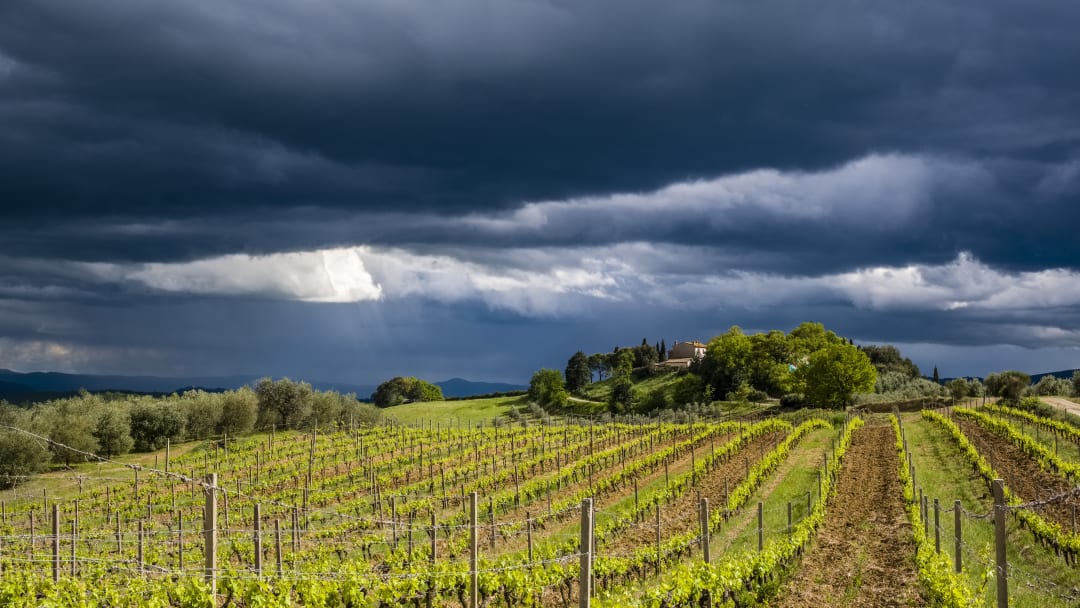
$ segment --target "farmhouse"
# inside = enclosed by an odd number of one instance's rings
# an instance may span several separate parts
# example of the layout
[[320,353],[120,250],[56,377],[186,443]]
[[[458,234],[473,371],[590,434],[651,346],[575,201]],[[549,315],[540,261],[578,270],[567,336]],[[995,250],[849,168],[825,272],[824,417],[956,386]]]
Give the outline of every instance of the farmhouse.
[[660,364],[661,366],[683,368],[688,368],[694,359],[704,357],[706,350],[706,345],[696,340],[686,342],[675,342],[668,352],[668,359]]

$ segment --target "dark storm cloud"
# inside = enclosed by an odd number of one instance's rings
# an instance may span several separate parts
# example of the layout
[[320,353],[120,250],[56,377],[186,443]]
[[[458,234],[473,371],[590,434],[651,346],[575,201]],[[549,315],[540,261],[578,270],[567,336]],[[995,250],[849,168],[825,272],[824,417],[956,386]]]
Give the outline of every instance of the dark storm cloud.
[[[1072,274],[1038,274],[1048,268],[1080,269],[1080,79],[1075,78],[1080,6],[1073,2],[724,2],[320,2],[194,0],[189,2],[11,0],[0,4],[0,347],[0,363],[65,361],[73,368],[140,371],[293,373],[301,357],[310,377],[353,378],[352,360],[363,380],[427,369],[440,376],[466,359],[488,379],[515,379],[571,349],[608,350],[630,333],[704,339],[736,323],[752,329],[789,328],[812,317],[862,340],[1070,346],[1080,344],[1079,296],[1069,289]],[[245,256],[356,246],[384,301],[326,305],[286,301],[318,258],[285,269],[277,258],[255,268]],[[264,273],[254,287],[230,284],[229,269]],[[502,340],[535,345],[524,349],[484,349]],[[424,344],[424,362],[412,357],[414,344]]]
[[120,1],[89,4],[14,1],[0,9],[0,52],[11,59],[2,93],[5,141],[23,144],[5,147],[4,199],[35,215],[191,216],[231,207],[289,207],[301,203],[343,208],[476,209],[583,194],[650,189],[685,178],[712,176],[757,167],[820,168],[880,150],[1051,161],[1075,158],[1080,134],[1074,111],[1079,91],[1069,62],[1080,50],[1073,28],[1080,11],[1072,2],[1051,2],[1035,8],[1014,3],[713,3],[546,3],[452,4],[349,2],[320,4],[191,2],[169,6]]

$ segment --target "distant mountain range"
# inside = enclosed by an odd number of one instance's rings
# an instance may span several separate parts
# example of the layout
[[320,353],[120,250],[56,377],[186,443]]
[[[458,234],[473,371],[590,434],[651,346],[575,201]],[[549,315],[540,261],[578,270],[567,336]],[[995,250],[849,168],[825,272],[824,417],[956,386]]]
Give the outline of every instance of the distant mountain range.
[[1053,376],[1059,378],[1071,380],[1075,372],[1080,370],[1071,370],[1065,370],[1031,375],[1031,379],[1032,383],[1037,383],[1043,376]]
[[[1045,376],[1052,376],[1063,379],[1070,380],[1075,372],[1080,370],[1070,369],[1068,370],[1063,370],[1050,372],[1046,372],[1034,374],[1030,374],[1032,384],[1036,383]],[[955,378],[951,377],[945,377],[940,379],[940,383],[944,384]],[[973,377],[976,379],[981,382],[986,381],[984,377]],[[974,378],[970,376],[962,377],[969,380]],[[931,378],[927,376],[923,377],[929,381]]]
[[[0,368],[0,398],[13,403],[19,403],[67,397],[76,394],[82,389],[92,392],[104,392],[108,391],[157,394],[167,394],[196,388],[211,391],[232,390],[256,381],[262,376],[181,377],[131,376],[71,374],[55,372],[40,372],[22,373]],[[503,383],[476,382],[459,378],[434,383],[442,388],[445,397],[462,397],[499,392],[523,390],[526,386]],[[315,389],[337,391],[343,393],[354,393],[362,399],[368,399],[375,389],[376,385],[364,385],[335,382],[307,380]]]

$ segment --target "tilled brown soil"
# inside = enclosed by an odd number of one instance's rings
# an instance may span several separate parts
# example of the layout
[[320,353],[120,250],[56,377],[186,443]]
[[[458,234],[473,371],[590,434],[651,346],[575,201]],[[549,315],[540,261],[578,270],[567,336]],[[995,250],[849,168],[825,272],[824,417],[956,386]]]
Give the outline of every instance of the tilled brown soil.
[[809,551],[803,558],[794,576],[785,586],[785,592],[775,605],[783,607],[834,606],[870,608],[920,606],[926,605],[914,565],[914,542],[902,502],[902,490],[897,473],[898,462],[893,431],[890,426],[867,426],[856,431],[841,468],[836,494],[829,501],[827,515]]
[[[747,463],[750,467],[785,437],[786,433],[777,431],[757,437],[738,450],[732,458],[724,462],[719,462],[699,480],[695,486],[688,488],[671,502],[661,506],[661,530],[664,538],[670,538],[689,531],[699,529],[699,497],[709,498],[710,508],[722,508],[726,501],[725,489],[732,490],[746,477]],[[645,524],[628,529],[603,544],[613,551],[628,553],[642,546],[650,546],[655,543],[656,534],[654,520],[649,519]]]
[[[1023,501],[1037,501],[1072,489],[1074,485],[1064,478],[1042,469],[1034,458],[1025,454],[1008,439],[1001,437],[973,422],[957,417],[954,421],[981,454],[1001,476],[1006,486]],[[1037,513],[1060,524],[1067,530],[1071,527],[1073,507],[1080,507],[1080,498],[1073,497],[1063,500],[1058,500],[1034,509]]]

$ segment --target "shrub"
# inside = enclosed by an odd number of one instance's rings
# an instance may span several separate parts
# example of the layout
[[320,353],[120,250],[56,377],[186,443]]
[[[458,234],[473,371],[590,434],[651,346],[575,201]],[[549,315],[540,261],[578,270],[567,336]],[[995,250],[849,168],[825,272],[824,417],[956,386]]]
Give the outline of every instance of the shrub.
[[782,396],[780,399],[780,406],[783,408],[789,408],[794,409],[806,407],[807,403],[804,395],[800,393],[790,393]]
[[760,403],[768,400],[769,396],[766,392],[759,390],[755,389],[750,391],[747,400],[754,403]]
[[443,397],[441,388],[422,380],[412,377],[396,377],[379,385],[372,396],[372,400],[377,407],[387,407],[407,402],[426,401],[441,401]]

